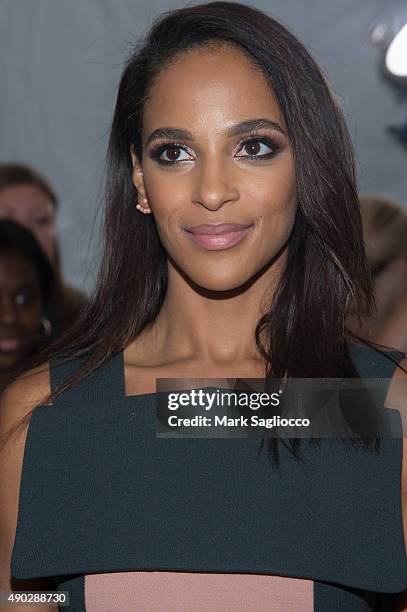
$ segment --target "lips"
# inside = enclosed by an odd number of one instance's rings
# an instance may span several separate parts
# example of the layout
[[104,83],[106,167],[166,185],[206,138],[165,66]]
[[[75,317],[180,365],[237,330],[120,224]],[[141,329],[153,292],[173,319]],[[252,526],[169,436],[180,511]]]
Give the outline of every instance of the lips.
[[22,343],[22,339],[17,337],[7,337],[1,338],[0,336],[0,350],[4,352],[12,352],[16,351],[21,347]]
[[196,244],[208,251],[222,251],[233,247],[242,241],[245,236],[253,229],[253,224],[246,225],[238,224],[228,224],[211,224],[199,225],[186,228],[186,232],[190,239]]
[[251,224],[247,224],[224,223],[220,224],[203,224],[190,227],[185,230],[196,235],[222,235],[227,234],[233,232],[241,231],[251,226]]

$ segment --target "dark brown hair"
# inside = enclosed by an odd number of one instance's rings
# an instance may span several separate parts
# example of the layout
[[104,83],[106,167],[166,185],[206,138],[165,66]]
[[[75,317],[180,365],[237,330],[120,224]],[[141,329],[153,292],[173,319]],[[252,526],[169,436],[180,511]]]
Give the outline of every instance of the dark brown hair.
[[58,201],[56,193],[46,178],[31,167],[26,165],[14,163],[7,163],[5,164],[0,164],[0,191],[12,186],[29,185],[35,186],[47,196],[56,209],[58,205]]
[[[345,316],[351,304],[357,311],[360,303],[371,305],[372,295],[369,273],[364,253],[352,147],[341,109],[319,68],[302,44],[279,22],[255,8],[232,2],[212,2],[171,11],[160,16],[129,58],[120,82],[108,149],[103,257],[94,296],[88,308],[69,334],[42,356],[43,361],[50,357],[85,357],[85,364],[53,396],[54,398],[132,342],[149,322],[154,321],[161,308],[168,282],[166,253],[160,241],[153,216],[135,214],[136,192],[132,183],[132,166],[129,151],[132,144],[142,160],[141,134],[144,104],[160,71],[180,53],[215,42],[227,42],[241,50],[262,70],[281,108],[287,127],[295,161],[298,210],[288,246],[287,266],[268,311],[258,322],[255,340],[265,360],[268,377],[353,377],[357,374],[348,350]],[[290,440],[290,451],[297,455],[299,440]],[[274,459],[278,463],[277,440],[271,442]],[[260,336],[267,331],[267,345],[262,345]]]

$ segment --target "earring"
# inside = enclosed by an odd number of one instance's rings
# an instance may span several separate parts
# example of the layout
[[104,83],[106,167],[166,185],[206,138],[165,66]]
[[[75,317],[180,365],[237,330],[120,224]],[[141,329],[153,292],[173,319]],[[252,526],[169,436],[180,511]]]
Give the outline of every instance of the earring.
[[141,202],[145,205],[137,204],[136,207],[137,209],[144,214],[148,214],[152,212],[147,203],[147,198],[143,198]]
[[45,317],[42,317],[40,322],[42,327],[41,334],[41,336],[45,338],[49,338],[51,336],[52,332],[52,325],[49,319]]

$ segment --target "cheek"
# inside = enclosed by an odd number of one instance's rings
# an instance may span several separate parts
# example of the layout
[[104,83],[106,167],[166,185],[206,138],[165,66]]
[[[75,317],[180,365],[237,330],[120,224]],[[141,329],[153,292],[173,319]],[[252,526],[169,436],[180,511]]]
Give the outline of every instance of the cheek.
[[264,226],[284,234],[289,233],[293,225],[297,206],[296,201],[295,192],[279,194],[271,192],[264,200],[264,204],[260,213],[261,218]]
[[50,260],[53,260],[54,256],[55,246],[55,232],[53,228],[41,228],[36,230],[36,236],[42,247],[45,252]]
[[26,308],[25,308],[20,311],[20,319],[22,323],[28,332],[35,334],[38,330],[40,325],[42,310],[40,303],[39,303]]
[[191,192],[189,182],[175,177],[168,178],[158,177],[151,181],[153,186],[149,188],[146,183],[146,192],[150,203],[153,209],[154,218],[161,241],[167,251],[171,253],[171,245],[174,241],[174,233],[180,231],[179,227],[186,214],[191,218],[191,211],[187,212],[188,208],[188,204],[191,200]]
[[297,206],[296,199],[295,176],[292,163],[284,163],[279,167],[276,165],[267,177],[263,177],[263,180],[253,183],[251,190],[251,200],[253,203],[253,211],[262,230],[262,239],[277,248],[283,245],[288,238],[294,223]]
[[44,241],[52,244],[55,240],[55,229],[52,227],[44,227],[39,230],[39,233]]

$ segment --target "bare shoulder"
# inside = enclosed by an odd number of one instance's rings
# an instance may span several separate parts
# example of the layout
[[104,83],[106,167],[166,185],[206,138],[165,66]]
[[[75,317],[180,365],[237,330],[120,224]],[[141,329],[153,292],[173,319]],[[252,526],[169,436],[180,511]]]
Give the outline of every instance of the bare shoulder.
[[50,390],[48,362],[23,374],[18,378],[3,392],[0,402],[0,589],[11,589],[10,563],[17,521],[20,484],[26,437],[29,423],[29,418],[10,437],[10,431],[15,429],[25,417],[29,417],[31,412],[36,406],[44,402],[49,394]]
[[5,389],[0,398],[0,433],[4,434],[4,428],[10,426],[17,420],[21,418],[31,411],[37,405],[46,402],[50,393],[50,383],[49,364],[47,362],[26,372],[21,375]]

